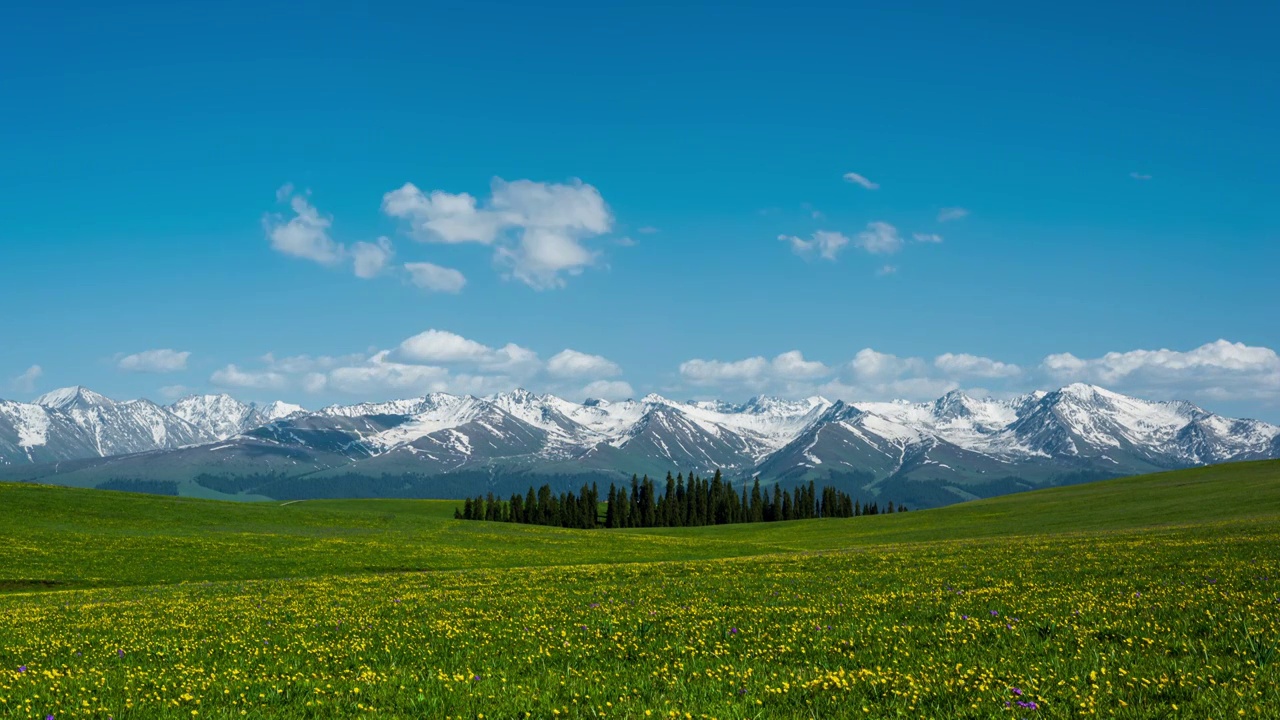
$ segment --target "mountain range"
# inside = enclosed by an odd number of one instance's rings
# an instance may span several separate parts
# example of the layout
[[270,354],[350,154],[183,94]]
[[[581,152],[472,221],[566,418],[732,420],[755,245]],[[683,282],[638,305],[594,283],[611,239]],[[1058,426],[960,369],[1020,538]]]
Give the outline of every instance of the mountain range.
[[587,482],[617,482],[638,474],[721,470],[731,479],[793,484],[813,479],[865,498],[881,497],[914,506],[930,506],[1044,486],[1228,461],[1280,457],[1280,426],[1219,416],[1186,402],[1151,402],[1082,383],[1049,392],[1037,392],[1008,399],[978,399],[956,391],[930,402],[843,402],[814,397],[798,400],[758,397],[741,404],[712,401],[679,402],[652,394],[638,400],[574,402],[521,390],[482,398],[438,393],[399,401],[333,406],[314,411],[279,402],[259,407],[224,395],[190,396],[165,407],[146,400],[115,401],[81,387],[56,390],[29,404],[0,400],[0,477],[85,486],[119,486],[195,495],[251,499],[356,496],[457,497],[491,491],[505,494],[546,482],[565,489]]

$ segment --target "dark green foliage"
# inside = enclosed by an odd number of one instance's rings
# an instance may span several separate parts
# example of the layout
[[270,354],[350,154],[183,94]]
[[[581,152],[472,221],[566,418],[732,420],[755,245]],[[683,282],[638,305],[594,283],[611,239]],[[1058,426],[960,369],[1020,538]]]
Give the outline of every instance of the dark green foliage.
[[149,480],[143,480],[127,478],[115,478],[96,485],[97,489],[150,494],[159,495],[178,496],[177,481]]
[[[455,516],[464,519],[529,524],[581,529],[603,527],[612,529],[724,525],[815,518],[843,518],[879,514],[878,504],[872,503],[864,505],[834,487],[824,486],[819,492],[812,481],[787,491],[775,485],[772,497],[760,487],[759,478],[755,478],[749,494],[746,483],[738,490],[717,470],[710,481],[693,474],[667,474],[661,495],[653,479],[632,475],[631,491],[610,484],[603,519],[599,516],[599,493],[597,484],[583,485],[577,493],[570,491],[555,495],[550,485],[544,484],[535,492],[532,485],[525,496],[516,493],[505,503],[492,495],[467,500]],[[888,512],[895,512],[894,505],[890,502]]]

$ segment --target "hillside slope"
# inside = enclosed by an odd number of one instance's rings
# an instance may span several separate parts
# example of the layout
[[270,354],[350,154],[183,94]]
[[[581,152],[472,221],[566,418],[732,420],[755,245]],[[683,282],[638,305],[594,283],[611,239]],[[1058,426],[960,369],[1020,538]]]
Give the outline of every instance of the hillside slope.
[[747,556],[801,550],[825,550],[890,543],[962,540],[985,537],[1103,531],[1218,522],[1280,519],[1280,460],[1222,465],[1036,491],[924,511],[869,517],[681,529],[586,531],[451,520],[455,501],[373,500],[311,501],[283,504],[247,504],[0,482],[0,541],[8,550],[0,561],[0,589],[18,590],[401,571],[684,560]]

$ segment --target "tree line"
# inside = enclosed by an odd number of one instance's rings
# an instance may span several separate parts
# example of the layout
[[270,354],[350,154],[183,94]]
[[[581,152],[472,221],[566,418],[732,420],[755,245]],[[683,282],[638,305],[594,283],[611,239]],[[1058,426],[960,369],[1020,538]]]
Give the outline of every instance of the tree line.
[[571,491],[555,494],[547,483],[535,490],[532,485],[524,495],[515,492],[507,501],[491,494],[466,500],[461,508],[455,508],[455,519],[507,522],[583,529],[700,526],[820,518],[846,518],[907,511],[906,506],[889,502],[883,510],[878,502],[864,503],[833,487],[823,486],[819,492],[813,481],[788,491],[775,483],[771,491],[762,488],[758,476],[749,489],[744,482],[740,493],[717,471],[709,481],[690,472],[688,479],[681,473],[674,477],[668,472],[662,492],[652,479],[633,476],[629,487],[610,485],[602,516],[597,483],[583,486],[577,494]]

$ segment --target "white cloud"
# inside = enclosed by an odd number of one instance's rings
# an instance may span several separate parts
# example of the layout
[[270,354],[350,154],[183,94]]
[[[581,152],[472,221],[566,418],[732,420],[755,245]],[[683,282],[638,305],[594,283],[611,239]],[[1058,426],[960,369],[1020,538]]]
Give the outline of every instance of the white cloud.
[[419,240],[448,243],[475,242],[488,245],[495,241],[503,224],[500,216],[479,208],[476,197],[466,193],[454,194],[437,190],[426,194],[410,182],[401,187],[384,195],[382,209],[387,215],[409,221],[412,234]]
[[733,361],[694,359],[682,363],[679,368],[680,375],[685,381],[697,386],[741,386],[757,389],[798,381],[810,380],[827,375],[832,371],[820,362],[805,360],[801,351],[793,350],[778,355],[771,361],[759,356]]
[[776,376],[788,380],[807,379],[821,377],[829,373],[830,369],[821,362],[805,360],[800,350],[792,350],[781,354],[775,357],[770,364],[770,368]]
[[563,287],[565,275],[577,275],[597,261],[598,253],[583,245],[584,240],[610,232],[614,217],[597,189],[576,179],[568,183],[545,183],[528,180],[507,181],[495,177],[488,202],[483,204],[470,194],[453,194],[441,191],[425,193],[410,183],[383,196],[383,209],[386,214],[408,221],[412,236],[422,241],[454,243],[473,242],[496,246],[494,259],[509,271],[509,275],[537,289]]
[[317,394],[325,391],[328,387],[328,378],[327,374],[319,372],[311,372],[302,377],[301,382],[301,386],[304,391],[311,394]]
[[399,347],[402,357],[419,362],[443,362],[447,363],[468,362],[481,362],[494,356],[494,350],[478,342],[448,331],[431,329],[404,340]]
[[866,189],[871,190],[879,189],[880,185],[868,179],[862,175],[854,172],[849,172],[844,174],[843,179],[847,182],[858,185]]
[[1042,368],[1049,377],[1058,382],[1080,381],[1099,384],[1109,388],[1166,396],[1172,393],[1215,400],[1280,400],[1280,356],[1271,348],[1251,346],[1220,339],[1186,352],[1166,349],[1110,352],[1098,358],[1082,359],[1070,353],[1052,354],[1043,359]]
[[885,276],[895,274],[897,273],[898,269],[895,265],[884,265],[876,271],[876,276]]
[[1136,171],[1129,174],[1132,179],[1143,181],[1151,180],[1153,175],[1136,172]]
[[186,386],[178,384],[179,385],[170,385],[161,387],[159,390],[160,395],[166,399],[171,401],[176,400],[191,394],[191,389]]
[[214,384],[225,387],[259,390],[279,390],[288,387],[288,378],[283,374],[271,370],[249,371],[241,370],[236,364],[228,364],[227,366],[214,372],[210,379]]
[[971,211],[961,207],[943,207],[940,211],[937,217],[937,222],[947,222],[961,219],[967,217]]
[[948,375],[954,377],[1006,378],[1019,376],[1022,371],[1019,366],[979,356],[963,353],[956,354],[950,353],[945,353],[935,358],[934,365]]
[[584,387],[580,394],[584,398],[596,398],[610,400],[621,400],[635,397],[635,393],[631,385],[625,381],[597,380]]
[[277,191],[277,200],[288,203],[294,216],[286,221],[280,214],[264,216],[263,225],[272,247],[282,253],[328,265],[335,265],[345,258],[345,248],[330,237],[331,218],[321,215],[317,209],[310,204],[306,195],[294,193],[292,185],[286,184]]
[[480,369],[489,372],[498,372],[519,377],[528,377],[542,370],[542,363],[536,352],[512,343],[509,343],[484,359],[480,364]]
[[17,392],[28,393],[34,392],[37,386],[37,382],[43,375],[43,368],[39,365],[32,365],[21,374],[12,379],[11,384],[12,388]]
[[683,379],[697,385],[717,385],[738,383],[749,384],[757,382],[763,378],[769,367],[768,361],[763,357],[758,356],[737,361],[727,362],[716,360],[693,359],[683,362],[679,367],[680,374]]
[[918,358],[904,358],[891,354],[878,352],[870,348],[865,348],[857,353],[849,364],[849,368],[857,380],[865,382],[883,381],[899,377],[908,373],[923,373],[926,365]]
[[[393,349],[336,357],[302,355],[278,358],[270,352],[260,358],[261,368],[247,370],[232,364],[214,374],[213,382],[224,386],[263,390],[295,389],[314,394],[327,392],[357,396],[363,400],[375,400],[437,392],[484,395],[525,386],[572,396],[582,391],[581,381],[609,379],[620,374],[618,366],[606,358],[566,348],[544,364],[535,352],[512,342],[497,349],[449,331],[431,329],[406,339]],[[591,396],[607,398],[626,397],[634,393],[629,385],[618,378],[607,382],[589,384]]]
[[896,228],[889,223],[878,221],[868,223],[866,230],[857,234],[856,245],[871,254],[893,254],[902,249],[903,241]]
[[916,242],[925,243],[939,243],[943,242],[943,238],[941,235],[932,233],[914,233],[913,238]]
[[432,291],[456,294],[462,290],[466,283],[466,278],[460,271],[425,262],[404,263],[404,268],[409,273],[411,282],[418,287]]
[[573,234],[550,228],[529,228],[522,233],[520,244],[512,248],[499,248],[496,257],[499,262],[510,269],[511,275],[536,289],[547,289],[563,287],[565,282],[559,273],[566,272],[570,275],[578,275],[595,261],[596,254],[583,246]]
[[824,259],[834,261],[841,250],[850,243],[850,239],[838,232],[819,230],[813,234],[811,240],[805,240],[797,236],[779,235],[778,239],[789,243],[793,252],[803,257],[811,257],[815,254]]
[[356,276],[363,279],[373,278],[381,274],[394,254],[393,246],[387,237],[379,237],[375,243],[358,242],[353,245],[351,252]]
[[169,349],[153,349],[121,357],[117,363],[118,369],[130,372],[161,373],[167,373],[185,370],[191,353],[187,351],[180,352]]
[[610,377],[622,374],[621,368],[615,363],[601,356],[588,354],[569,349],[565,349],[548,360],[546,368],[548,373],[556,377],[570,378],[574,377],[595,378]]
[[[402,363],[388,360],[388,350],[374,354],[365,364],[335,368],[329,372],[324,387],[348,394],[376,394],[390,391],[413,394],[449,391],[449,371],[444,367]],[[309,382],[316,383],[316,378],[310,378]]]

